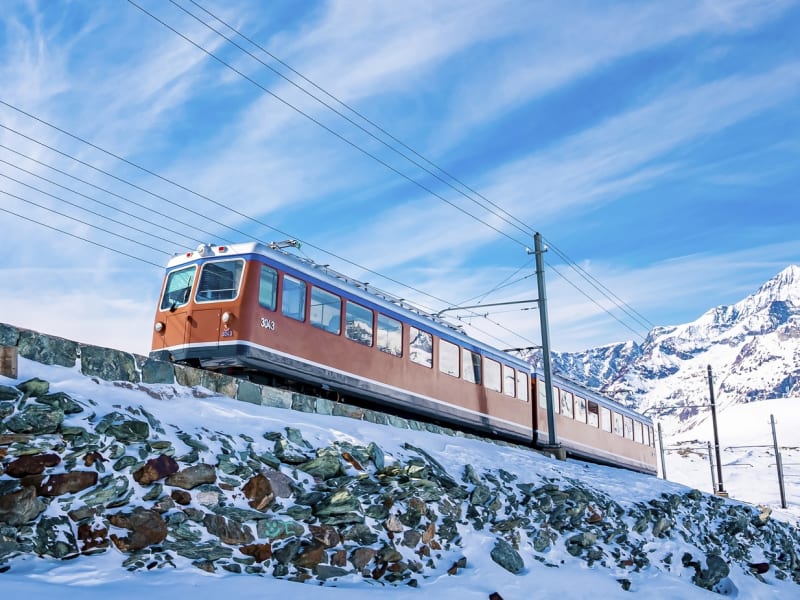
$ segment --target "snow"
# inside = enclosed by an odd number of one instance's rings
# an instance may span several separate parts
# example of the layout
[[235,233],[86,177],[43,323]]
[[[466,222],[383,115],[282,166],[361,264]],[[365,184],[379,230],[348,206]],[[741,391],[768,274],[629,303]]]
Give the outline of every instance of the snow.
[[[384,586],[353,575],[334,584],[296,583],[273,578],[220,572],[209,574],[178,560],[176,569],[128,572],[120,566],[125,556],[114,548],[104,554],[63,561],[28,556],[12,559],[10,571],[0,575],[2,598],[49,598],[53,597],[170,600],[189,594],[193,600],[215,600],[227,596],[245,598],[286,596],[295,599],[334,600],[407,600],[433,596],[440,600],[485,600],[494,592],[506,600],[614,598],[704,599],[719,596],[694,586],[678,560],[669,573],[651,566],[637,573],[588,565],[557,546],[547,558],[559,568],[547,567],[521,547],[525,568],[521,575],[511,575],[489,558],[495,537],[490,532],[463,529],[463,549],[468,565],[453,576],[442,573],[421,581],[419,588]],[[49,367],[20,358],[18,380],[0,377],[0,384],[12,385],[36,376],[50,382],[52,391],[63,391],[76,398],[97,402],[97,414],[127,406],[144,408],[164,424],[165,435],[176,448],[184,448],[174,428],[189,432],[202,429],[260,438],[263,432],[293,427],[301,431],[305,439],[321,445],[340,439],[363,445],[375,440],[386,453],[387,462],[410,453],[402,447],[407,442],[424,449],[451,473],[462,473],[468,463],[479,473],[502,467],[526,482],[540,482],[546,477],[562,481],[578,479],[624,504],[649,500],[663,493],[685,493],[685,486],[636,473],[569,460],[564,463],[523,449],[417,431],[401,430],[349,419],[246,404],[218,396],[197,398],[191,389],[178,386],[145,386],[129,389],[82,376],[76,369]],[[756,403],[721,413],[721,428],[726,446],[752,442],[770,443],[768,425],[754,435],[748,424],[764,424],[772,411],[778,417],[781,444],[800,446],[799,403],[795,401]],[[725,452],[726,470],[731,472],[730,488],[740,500],[779,505],[777,485],[769,485],[768,455],[756,451],[751,458],[759,468],[733,470],[733,455]],[[798,585],[768,577],[769,586],[735,568],[730,574],[731,596],[742,598],[797,598]],[[709,490],[708,465],[701,456],[682,457],[670,452],[667,471],[688,486]],[[677,539],[663,539],[653,552],[680,556],[686,545]],[[790,508],[779,515],[794,522],[800,514],[800,489],[793,487]],[[707,437],[706,424],[701,424],[688,438],[672,439],[670,445]],[[630,578],[633,587],[627,592],[622,590],[617,577]],[[73,415],[76,425],[82,415]]]

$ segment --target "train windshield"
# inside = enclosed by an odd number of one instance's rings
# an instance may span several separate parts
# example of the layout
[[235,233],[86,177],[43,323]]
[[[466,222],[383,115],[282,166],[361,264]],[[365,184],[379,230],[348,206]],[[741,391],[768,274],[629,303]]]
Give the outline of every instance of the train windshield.
[[173,310],[177,307],[184,305],[188,302],[196,271],[196,267],[193,266],[174,271],[169,274],[167,279],[161,304],[161,310]]
[[204,264],[202,268],[196,293],[196,302],[209,302],[234,299],[238,294],[244,263],[241,259],[212,262]]

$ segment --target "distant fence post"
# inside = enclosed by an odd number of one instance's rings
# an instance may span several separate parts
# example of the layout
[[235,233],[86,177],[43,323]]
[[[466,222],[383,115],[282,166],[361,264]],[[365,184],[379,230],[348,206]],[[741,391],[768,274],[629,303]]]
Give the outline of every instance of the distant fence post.
[[17,352],[18,350],[16,346],[0,346],[0,375],[13,379],[17,378],[18,369]]
[[776,431],[774,415],[771,413],[770,418],[772,433],[774,449],[781,501],[781,508],[786,509],[787,505],[785,493],[784,479],[781,453],[778,445]]
[[662,478],[667,481],[667,476],[666,467],[664,446],[662,429],[660,423],[658,423],[657,426],[659,446],[660,452],[662,472]]

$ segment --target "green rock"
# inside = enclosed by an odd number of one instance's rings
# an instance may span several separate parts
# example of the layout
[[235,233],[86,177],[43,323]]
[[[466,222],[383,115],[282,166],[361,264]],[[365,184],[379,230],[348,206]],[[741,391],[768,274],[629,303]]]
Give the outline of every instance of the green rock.
[[127,444],[146,441],[150,434],[150,428],[147,422],[138,420],[130,419],[125,415],[118,412],[113,412],[104,416],[97,425],[95,429],[98,433],[114,436],[120,443]]
[[4,424],[7,429],[16,433],[23,433],[37,435],[47,434],[57,432],[64,419],[64,412],[59,409],[55,409],[47,406],[43,406],[31,405],[6,420]]
[[30,331],[20,331],[18,345],[19,356],[47,365],[57,365],[71,368],[75,366],[78,355],[79,343]]
[[33,378],[17,385],[18,389],[23,391],[27,397],[38,397],[49,393],[49,382],[37,378]]
[[62,392],[58,392],[56,393],[41,395],[36,399],[38,403],[43,404],[62,410],[66,414],[77,414],[83,412],[83,408],[79,403],[75,401],[68,395]]
[[87,345],[82,345],[81,350],[81,370],[84,375],[91,377],[96,377],[108,381],[126,381],[134,383],[139,381],[135,360],[131,354],[122,351]]

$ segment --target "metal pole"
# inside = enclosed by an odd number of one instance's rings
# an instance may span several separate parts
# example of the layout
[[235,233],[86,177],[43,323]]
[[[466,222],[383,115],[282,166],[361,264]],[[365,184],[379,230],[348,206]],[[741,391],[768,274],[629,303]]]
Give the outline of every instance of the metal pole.
[[779,488],[781,500],[781,508],[786,509],[787,507],[784,483],[784,480],[781,453],[778,445],[776,431],[774,415],[770,414],[770,418],[773,440],[776,464],[778,474]]
[[548,445],[554,448],[560,446],[557,440],[552,385],[552,373],[550,355],[549,327],[548,322],[543,255],[544,251],[540,232],[536,232],[534,236],[534,247],[538,293],[538,303],[540,322],[544,378],[545,385],[548,429]]
[[662,428],[660,423],[658,423],[657,426],[659,446],[660,452],[662,471],[662,476],[664,480],[667,480],[666,464],[665,457]]
[[710,441],[708,443],[708,454],[711,476],[712,488],[712,492],[716,492],[717,486],[716,481],[715,470],[714,459],[712,451],[712,445]]
[[714,391],[713,384],[712,368],[709,364],[707,368],[712,418],[717,469],[717,478],[718,486],[714,493],[721,496],[728,496],[724,489],[721,462],[720,448],[717,423]]

